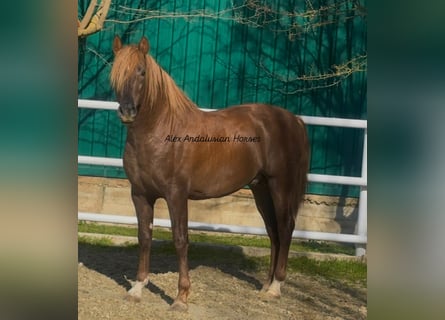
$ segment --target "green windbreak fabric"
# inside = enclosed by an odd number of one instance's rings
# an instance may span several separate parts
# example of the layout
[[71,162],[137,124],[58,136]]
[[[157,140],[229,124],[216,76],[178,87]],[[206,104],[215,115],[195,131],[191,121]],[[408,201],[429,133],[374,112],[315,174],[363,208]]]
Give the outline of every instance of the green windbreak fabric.
[[[126,43],[138,42],[143,35],[149,39],[151,54],[193,101],[201,107],[218,109],[237,104],[251,102],[271,103],[300,115],[363,119],[367,118],[366,91],[366,73],[367,51],[366,45],[367,25],[365,1],[339,0],[251,1],[129,1],[113,1],[102,30],[79,41],[78,98],[115,101],[115,97],[109,84],[109,74],[113,58],[111,46],[116,33]],[[311,173],[360,176],[364,131],[359,129],[308,126],[311,148]],[[122,157],[126,131],[113,111],[79,109],[79,155]],[[311,183],[308,192],[316,194],[358,196],[358,187]],[[125,177],[124,170],[110,167],[79,165],[79,174],[112,177]],[[83,17],[90,1],[78,0],[79,19]]]

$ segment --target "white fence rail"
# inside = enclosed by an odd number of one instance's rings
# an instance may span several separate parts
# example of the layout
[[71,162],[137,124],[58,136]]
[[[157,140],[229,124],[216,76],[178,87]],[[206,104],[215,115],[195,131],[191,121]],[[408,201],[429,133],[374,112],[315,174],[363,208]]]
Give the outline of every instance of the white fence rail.
[[[334,118],[301,116],[304,122],[309,125],[329,126],[355,128],[364,129],[364,140],[362,162],[362,170],[361,177],[340,176],[316,174],[308,173],[308,180],[312,182],[360,186],[360,192],[356,234],[348,234],[332,233],[295,230],[292,237],[296,238],[353,243],[356,245],[356,255],[358,256],[366,254],[367,232],[367,121],[365,120]],[[257,234],[267,234],[264,228],[240,226],[217,224],[211,224],[189,221],[189,228],[194,229],[212,231],[220,231],[236,233]],[[137,224],[136,217],[80,212],[78,212],[78,220],[130,224]],[[123,167],[122,159],[101,157],[84,156],[78,155],[78,164],[99,165]],[[78,108],[86,108],[108,110],[115,110],[119,107],[117,102],[78,99]],[[154,219],[154,226],[170,227],[170,220],[162,219]],[[212,109],[200,109],[206,111],[216,111]]]

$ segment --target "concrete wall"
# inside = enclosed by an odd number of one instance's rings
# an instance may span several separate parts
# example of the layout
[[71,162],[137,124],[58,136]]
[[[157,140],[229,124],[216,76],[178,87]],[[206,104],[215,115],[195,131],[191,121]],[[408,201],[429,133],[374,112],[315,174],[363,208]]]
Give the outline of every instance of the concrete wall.
[[[342,233],[354,233],[357,217],[358,199],[310,195],[306,195],[305,200],[300,210],[297,218],[296,229],[303,230]],[[253,197],[249,190],[241,190],[231,195],[221,198],[196,201],[189,200],[189,220],[202,222],[235,225],[241,225],[257,227],[264,227],[263,221],[256,208]],[[78,176],[78,210],[86,212],[135,216],[130,194],[130,185],[128,180]],[[169,219],[166,203],[162,198],[155,203],[155,218]]]

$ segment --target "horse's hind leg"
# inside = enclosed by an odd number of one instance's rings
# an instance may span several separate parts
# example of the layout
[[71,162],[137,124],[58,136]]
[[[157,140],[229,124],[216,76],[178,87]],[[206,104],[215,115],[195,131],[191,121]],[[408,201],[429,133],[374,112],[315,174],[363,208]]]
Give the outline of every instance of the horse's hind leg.
[[132,198],[135,208],[137,217],[138,225],[139,260],[136,281],[132,284],[132,288],[128,292],[127,298],[136,301],[140,301],[142,292],[142,288],[148,284],[149,276],[150,255],[152,238],[153,224],[153,212],[154,200],[150,201],[144,195],[136,194],[132,189]]
[[272,198],[266,180],[261,180],[258,184],[252,185],[250,187],[254,196],[255,201],[257,208],[261,215],[264,221],[267,233],[270,239],[271,244],[270,265],[268,276],[262,290],[267,291],[272,282],[274,278],[275,268],[279,250],[279,243],[277,225],[274,206]]
[[269,180],[269,185],[274,205],[279,244],[275,268],[272,282],[267,291],[272,296],[277,297],[281,296],[280,288],[286,277],[286,272],[289,250],[295,225],[296,210],[298,210],[298,201],[292,197],[292,193],[285,179],[280,180],[274,179]]

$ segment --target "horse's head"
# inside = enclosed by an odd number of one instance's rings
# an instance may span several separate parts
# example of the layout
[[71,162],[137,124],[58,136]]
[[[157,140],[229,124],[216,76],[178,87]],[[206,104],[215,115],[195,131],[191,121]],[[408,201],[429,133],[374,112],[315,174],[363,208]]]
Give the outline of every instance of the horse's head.
[[147,84],[146,73],[146,58],[149,48],[149,44],[146,38],[143,36],[138,45],[133,45],[123,46],[120,38],[116,36],[113,42],[113,51],[115,55],[115,59],[113,65],[110,76],[112,86],[116,93],[116,97],[119,104],[118,115],[123,123],[130,123],[134,121],[144,100],[145,92]]

